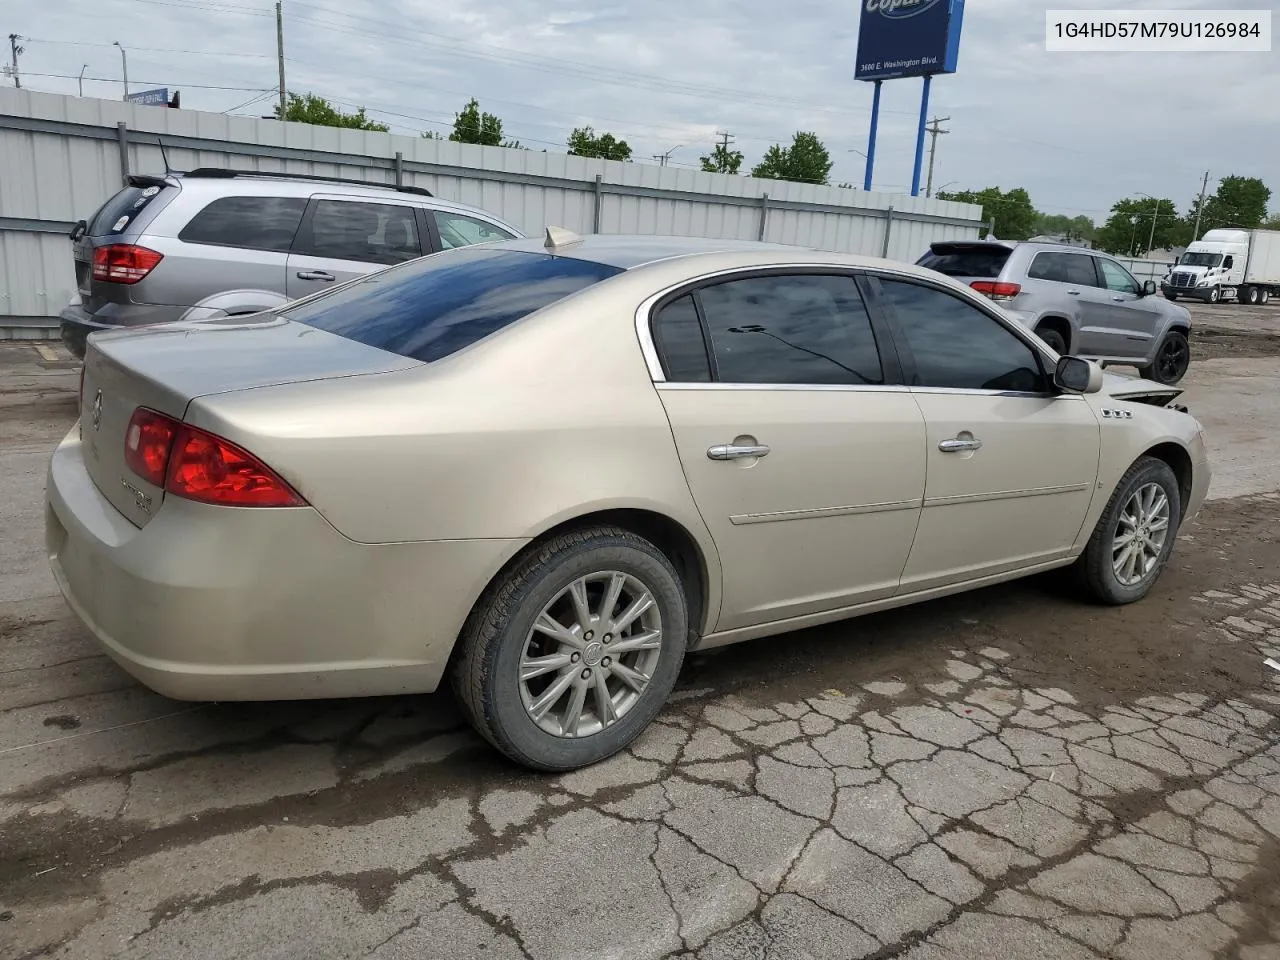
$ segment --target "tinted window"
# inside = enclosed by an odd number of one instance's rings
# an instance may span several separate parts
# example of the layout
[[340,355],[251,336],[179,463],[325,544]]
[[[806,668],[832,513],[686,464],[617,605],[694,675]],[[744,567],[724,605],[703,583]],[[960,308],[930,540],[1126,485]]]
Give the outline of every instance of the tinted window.
[[98,237],[123,231],[163,188],[156,186],[129,186],[119,191],[98,210],[94,215],[88,229],[88,236]]
[[1106,288],[1113,291],[1136,294],[1140,291],[1136,282],[1129,273],[1116,263],[1108,260],[1095,258],[1100,270]]
[[652,331],[667,379],[672,382],[704,382],[712,380],[702,327],[691,295],[684,296],[664,307],[653,320]]
[[919,265],[951,277],[980,278],[995,278],[999,276],[1011,252],[1009,248],[998,246],[954,247],[939,244],[918,261]]
[[921,285],[885,279],[880,282],[916,365],[912,385],[939,388],[1047,392],[1048,386],[1035,353],[1024,341],[980,310],[949,293]]
[[882,368],[869,320],[853,277],[830,275],[779,275],[730,281],[701,289],[698,293],[711,338],[719,381],[732,383],[865,384],[882,382]]
[[185,242],[219,245],[279,252],[289,251],[306,205],[306,198],[254,197],[224,197],[213,201],[196,215],[178,235]]
[[533,253],[475,248],[437,254],[377,273],[282,312],[284,317],[378,348],[426,362],[437,360],[464,348],[542,308],[622,271],[617,267],[582,260]]
[[311,223],[298,252],[318,257],[384,264],[395,264],[419,257],[423,252],[419,236],[414,206],[331,200],[321,200],[316,203]]
[[511,239],[512,235],[486,222],[459,214],[436,211],[435,217],[442,248],[447,249],[481,243]]
[[1050,252],[1044,252],[1036,255],[1028,272],[1028,278],[1053,281],[1080,286],[1097,287],[1098,283],[1091,257],[1077,254]]

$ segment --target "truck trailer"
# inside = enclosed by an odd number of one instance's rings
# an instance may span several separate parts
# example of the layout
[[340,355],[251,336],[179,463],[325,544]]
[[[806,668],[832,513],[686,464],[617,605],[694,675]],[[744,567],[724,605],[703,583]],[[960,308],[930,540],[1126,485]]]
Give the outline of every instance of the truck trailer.
[[1280,231],[1256,229],[1215,229],[1207,232],[1202,238],[1191,243],[1161,283],[1162,292],[1167,299],[1175,300],[1181,297],[1197,299],[1208,303],[1231,302],[1254,305],[1265,304],[1273,297],[1280,299]]

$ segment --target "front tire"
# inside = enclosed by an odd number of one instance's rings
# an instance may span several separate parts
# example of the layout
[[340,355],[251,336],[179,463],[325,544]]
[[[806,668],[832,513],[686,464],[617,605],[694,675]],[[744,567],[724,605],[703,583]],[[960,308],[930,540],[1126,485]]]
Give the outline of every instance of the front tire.
[[1178,294],[1170,292],[1165,294],[1165,298],[1171,302],[1175,302],[1178,298]]
[[1161,460],[1144,456],[1134,463],[1121,480],[1097,523],[1085,551],[1077,562],[1077,573],[1088,594],[1098,602],[1110,605],[1129,604],[1144,598],[1158,579],[1171,555],[1181,521],[1181,495],[1176,476],[1168,464]]
[[687,604],[680,580],[670,561],[653,544],[624,529],[601,526],[559,534],[531,549],[482,596],[460,636],[461,655],[453,671],[453,687],[469,721],[491,744],[513,761],[540,771],[568,771],[601,761],[627,747],[660,711],[678,678],[688,638]]
[[1176,329],[1167,333],[1157,349],[1156,357],[1151,365],[1139,368],[1139,372],[1142,377],[1167,385],[1177,384],[1186,374],[1190,361],[1189,343],[1186,334]]
[[1207,302],[1211,304],[1217,304],[1221,298],[1221,293],[1219,288],[1215,286],[1210,291],[1208,295]]

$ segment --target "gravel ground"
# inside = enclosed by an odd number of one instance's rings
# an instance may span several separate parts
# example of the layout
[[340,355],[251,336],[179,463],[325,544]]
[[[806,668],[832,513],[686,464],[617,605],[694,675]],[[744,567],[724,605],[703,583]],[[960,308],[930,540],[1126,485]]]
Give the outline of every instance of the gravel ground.
[[1280,959],[1280,676],[1261,663],[1280,654],[1280,448],[1266,435],[1280,419],[1280,343],[1267,332],[1280,308],[1193,308],[1198,323],[1187,400],[1205,420],[1222,477],[1198,521],[1184,533],[1167,574],[1147,602],[1117,610],[1082,605],[1063,576],[1041,578],[692,657],[674,702],[627,754],[562,778],[531,775],[504,764],[465,729],[447,696],[311,703],[182,705],[148,693],[101,656],[51,586],[41,544],[43,462],[74,417],[75,366],[16,345],[0,351],[0,543],[0,957],[309,958],[771,958],[1225,958]]

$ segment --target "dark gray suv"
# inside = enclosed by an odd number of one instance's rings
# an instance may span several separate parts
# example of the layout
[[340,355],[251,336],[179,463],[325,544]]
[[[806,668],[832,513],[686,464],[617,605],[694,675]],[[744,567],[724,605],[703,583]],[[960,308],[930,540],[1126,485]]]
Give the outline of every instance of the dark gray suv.
[[1104,364],[1135,365],[1143,377],[1166,384],[1176,383],[1185,375],[1189,362],[1190,312],[1156,295],[1155,281],[1140,284],[1118,260],[1104,253],[1063,244],[991,240],[935,242],[917,264],[965,282],[994,301],[1019,322],[1035,332],[1054,352],[1085,357]]
[[84,356],[86,336],[96,330],[259,312],[390,265],[444,249],[523,236],[514,227],[477,208],[438,199],[422,188],[385,186],[336,179],[205,168],[162,176],[135,176],[88,220],[79,222],[72,233],[78,293],[60,315],[62,339],[79,358]]

